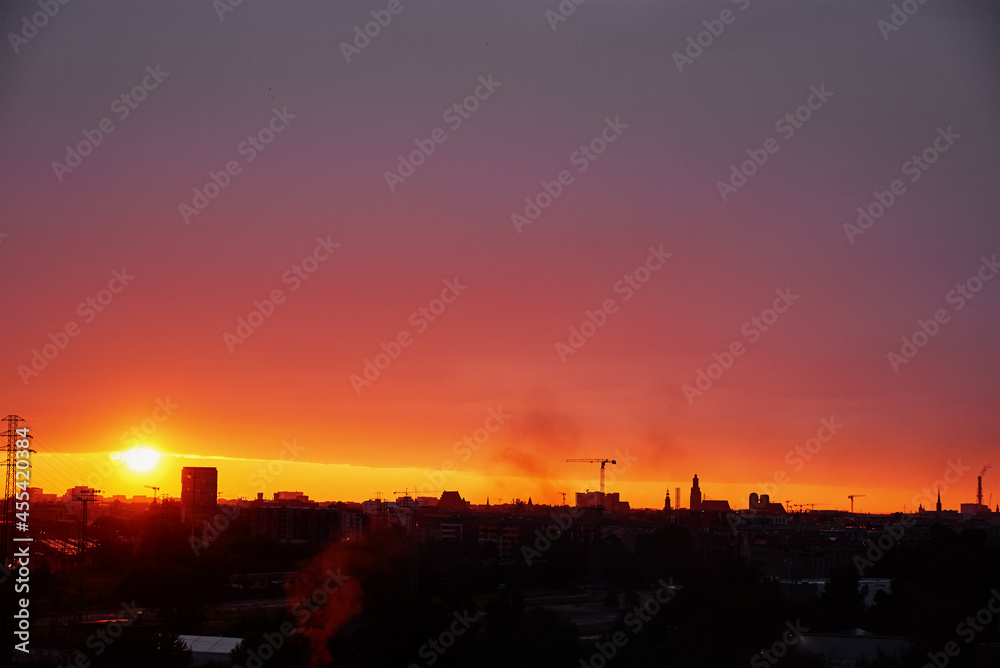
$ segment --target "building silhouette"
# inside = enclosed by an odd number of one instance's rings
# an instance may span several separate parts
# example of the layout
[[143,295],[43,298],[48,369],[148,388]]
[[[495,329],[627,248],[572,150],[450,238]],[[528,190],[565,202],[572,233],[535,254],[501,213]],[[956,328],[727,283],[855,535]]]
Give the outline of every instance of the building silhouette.
[[749,495],[749,504],[748,508],[750,512],[757,513],[784,515],[788,513],[781,503],[774,503],[770,501],[768,494],[758,495],[755,491]]
[[628,501],[624,501],[620,499],[620,493],[616,492],[603,494],[598,491],[593,491],[589,492],[578,492],[575,494],[576,500],[576,507],[595,508],[602,507],[609,512],[623,512],[630,509],[630,505]]
[[697,474],[694,474],[693,482],[690,493],[690,504],[689,508],[692,512],[700,509],[702,500],[702,494],[699,486],[699,482]]
[[211,519],[215,515],[217,508],[218,474],[216,467],[183,467],[182,472],[182,523],[194,526]]
[[463,499],[457,491],[443,491],[437,506],[441,510],[468,510],[470,505],[467,501]]

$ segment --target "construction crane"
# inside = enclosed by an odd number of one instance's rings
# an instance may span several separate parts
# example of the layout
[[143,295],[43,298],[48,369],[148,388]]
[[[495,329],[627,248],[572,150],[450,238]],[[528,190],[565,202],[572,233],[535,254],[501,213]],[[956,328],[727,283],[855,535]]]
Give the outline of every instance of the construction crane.
[[[797,508],[799,513],[803,513],[805,507],[809,507],[813,511],[817,505],[826,505],[822,503],[794,503],[789,506]],[[863,496],[862,494],[857,496]]]
[[585,463],[600,463],[600,491],[603,498],[605,490],[605,464],[611,462],[614,466],[617,460],[604,458],[581,458],[579,459],[567,459],[566,462]]
[[145,485],[146,488],[149,488],[154,490],[154,505],[156,504],[157,500],[157,492],[161,488],[157,486]]
[[866,496],[867,495],[861,494],[855,494],[853,495],[848,495],[848,497],[851,501],[851,512],[853,515],[854,511],[854,499]]

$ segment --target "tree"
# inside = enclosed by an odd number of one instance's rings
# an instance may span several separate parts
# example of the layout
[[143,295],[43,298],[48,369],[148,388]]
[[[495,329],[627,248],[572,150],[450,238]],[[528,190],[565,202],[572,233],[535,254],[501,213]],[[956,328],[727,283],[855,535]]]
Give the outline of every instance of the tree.
[[862,623],[864,611],[864,604],[867,588],[863,591],[858,589],[860,576],[857,569],[852,565],[846,565],[841,567],[832,569],[824,591],[821,597],[823,619],[822,624],[829,630],[842,630],[857,627]]

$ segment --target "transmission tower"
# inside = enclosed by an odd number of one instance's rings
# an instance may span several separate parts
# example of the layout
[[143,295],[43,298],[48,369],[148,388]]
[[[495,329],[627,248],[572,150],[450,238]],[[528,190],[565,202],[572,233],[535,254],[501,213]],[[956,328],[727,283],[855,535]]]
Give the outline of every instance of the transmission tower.
[[[16,477],[16,441],[23,438],[18,432],[18,428],[24,433],[25,427],[20,425],[26,421],[16,415],[8,415],[3,420],[7,425],[7,429],[2,435],[7,437],[5,448],[6,454],[5,481],[3,497],[3,510],[0,519],[0,553],[3,565],[8,566],[14,552],[13,545],[15,522],[14,511],[17,494]],[[30,434],[24,434],[30,439]]]
[[[23,419],[16,415],[9,415],[2,420],[7,423],[6,436],[6,467],[2,501],[2,514],[0,514],[0,664],[7,665],[13,664],[15,638],[12,627],[15,595],[15,574],[17,570],[14,557],[14,542],[16,525],[15,504],[19,490],[25,491],[31,480],[21,480],[19,488],[17,479],[17,452],[35,452],[26,446],[30,437]],[[22,472],[30,471],[30,459],[25,459],[28,468],[21,468]],[[17,448],[18,440],[22,447]],[[28,530],[22,526],[22,532]]]
[[73,499],[82,503],[81,528],[81,539],[78,551],[79,566],[80,570],[79,575],[79,605],[78,620],[83,621],[85,583],[86,561],[86,553],[87,541],[86,537],[87,517],[87,504],[95,501],[95,494],[101,492],[101,490],[89,489],[84,489]]

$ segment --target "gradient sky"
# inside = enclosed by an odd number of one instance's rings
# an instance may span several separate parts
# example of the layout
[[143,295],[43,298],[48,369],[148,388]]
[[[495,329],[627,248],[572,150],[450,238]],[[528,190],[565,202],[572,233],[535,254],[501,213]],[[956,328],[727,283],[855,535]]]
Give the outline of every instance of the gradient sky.
[[[745,508],[747,495],[785,472],[771,499],[846,509],[852,492],[861,511],[899,511],[958,462],[972,468],[942,494],[946,508],[974,500],[976,472],[996,457],[1000,433],[1000,280],[991,280],[959,311],[947,296],[998,253],[998,7],[990,1],[927,2],[886,40],[877,22],[891,20],[892,4],[877,2],[608,2],[587,2],[553,30],[545,14],[555,2],[410,2],[348,63],[340,45],[389,3],[245,2],[220,18],[210,2],[91,2],[76,0],[15,49],[8,34],[39,9],[35,2],[5,1],[0,9],[6,42],[0,46],[0,233],[0,367],[2,412],[24,416],[36,437],[35,484],[57,492],[89,480],[107,494],[180,493],[180,466],[216,465],[225,498],[296,489],[320,499],[361,500],[407,488],[457,489],[472,502],[519,497],[549,503],[596,484],[597,466],[564,462],[567,457],[633,457],[608,487],[636,506],[661,507],[665,490],[681,487],[684,506],[695,472],[708,496]],[[169,455],[150,473],[137,475],[107,457],[127,447],[121,435],[146,421],[142,441]],[[843,226],[897,178],[907,187],[877,222],[850,242]],[[575,179],[533,224],[518,231],[510,219],[564,169]],[[231,353],[223,336],[276,288],[288,299]],[[564,363],[555,346],[609,297],[619,309]],[[178,208],[232,159],[242,171],[188,224]],[[392,193],[384,175],[438,127],[448,138]],[[887,356],[940,308],[950,319],[909,362],[894,370]],[[413,341],[360,395],[349,380],[404,330]],[[780,148],[723,202],[717,184],[770,137]],[[115,129],[60,182],[52,166],[106,117]],[[18,369],[72,320],[81,329],[43,370],[24,381]],[[746,351],[691,403],[682,389],[737,340]],[[735,19],[680,73],[674,55],[727,8]],[[628,126],[583,173],[570,160],[575,150],[599,136],[608,117]],[[423,332],[409,318],[454,279],[469,287]],[[281,277],[315,249],[318,236],[340,246],[296,291]],[[454,131],[442,115],[490,76],[501,85]],[[788,139],[774,125],[821,86],[834,94]],[[237,147],[268,124],[276,107],[296,116],[250,163]],[[627,302],[614,286],[660,247],[671,256]],[[940,127],[960,136],[914,183],[903,165],[933,143]],[[787,289],[799,299],[753,342],[742,328]],[[111,105],[157,66],[168,75],[122,120]],[[786,458],[832,418],[843,427],[798,471]],[[79,309],[123,269],[136,277],[90,322]],[[467,460],[452,445],[485,425],[491,408],[511,415]],[[255,473],[292,441],[302,450],[268,482]],[[158,399],[177,406],[152,430]],[[996,469],[984,477],[985,492],[1000,500]]]

